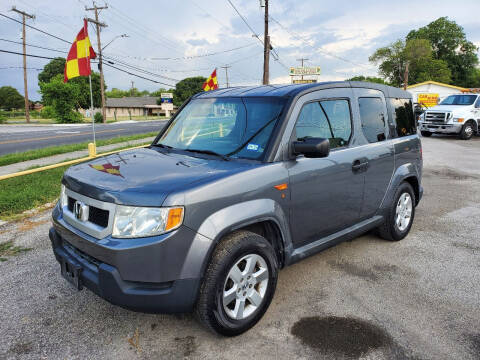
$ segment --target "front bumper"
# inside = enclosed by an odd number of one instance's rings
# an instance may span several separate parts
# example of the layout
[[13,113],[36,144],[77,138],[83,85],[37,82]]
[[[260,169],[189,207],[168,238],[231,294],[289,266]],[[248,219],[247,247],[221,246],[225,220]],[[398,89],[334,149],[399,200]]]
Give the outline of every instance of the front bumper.
[[421,131],[426,131],[434,133],[458,134],[461,131],[463,124],[459,123],[451,124],[436,124],[421,122],[419,122],[419,127]]
[[136,311],[152,313],[168,313],[189,312],[193,310],[201,280],[201,272],[191,266],[184,266],[188,259],[189,250],[199,235],[187,228],[159,237],[139,239],[135,241],[108,238],[99,240],[92,238],[72,227],[63,220],[57,206],[53,213],[53,227],[48,231],[55,257],[60,264],[67,262],[80,269],[79,278],[81,284],[99,296],[113,304]]

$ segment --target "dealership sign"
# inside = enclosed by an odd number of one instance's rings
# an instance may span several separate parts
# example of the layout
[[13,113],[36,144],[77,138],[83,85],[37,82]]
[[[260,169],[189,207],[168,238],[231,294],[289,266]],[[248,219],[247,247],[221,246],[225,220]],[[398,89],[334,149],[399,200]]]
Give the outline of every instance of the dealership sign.
[[313,75],[320,75],[320,67],[318,66],[316,67],[291,67],[290,70],[290,76],[294,76]]
[[426,107],[432,107],[437,105],[438,103],[439,98],[439,94],[435,93],[419,93],[417,97],[417,102],[425,106]]

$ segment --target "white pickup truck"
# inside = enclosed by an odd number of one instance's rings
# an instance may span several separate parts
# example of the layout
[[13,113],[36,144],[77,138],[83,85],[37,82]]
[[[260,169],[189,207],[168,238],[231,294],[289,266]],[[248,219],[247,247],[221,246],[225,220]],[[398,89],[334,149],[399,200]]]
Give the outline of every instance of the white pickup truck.
[[425,111],[420,117],[418,123],[422,136],[429,137],[434,133],[451,134],[457,134],[461,139],[468,140],[475,134],[480,135],[480,94],[457,94],[448,96],[437,105]]

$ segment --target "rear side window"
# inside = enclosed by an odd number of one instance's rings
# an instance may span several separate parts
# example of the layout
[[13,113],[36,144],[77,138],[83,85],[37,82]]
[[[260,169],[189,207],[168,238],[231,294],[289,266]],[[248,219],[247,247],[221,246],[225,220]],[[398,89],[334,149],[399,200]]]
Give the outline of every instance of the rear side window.
[[362,127],[363,132],[369,143],[373,143],[386,140],[385,116],[383,103],[381,98],[372,97],[370,98],[359,98],[359,104]]
[[393,110],[393,115],[395,119],[397,137],[401,137],[415,134],[417,130],[413,110],[413,105],[411,99],[398,99],[390,98],[388,100]]
[[329,139],[331,149],[344,146],[348,144],[352,131],[349,101],[341,100],[328,100],[313,102],[304,105],[299,115],[295,128],[296,135],[297,139],[308,137],[324,138]]

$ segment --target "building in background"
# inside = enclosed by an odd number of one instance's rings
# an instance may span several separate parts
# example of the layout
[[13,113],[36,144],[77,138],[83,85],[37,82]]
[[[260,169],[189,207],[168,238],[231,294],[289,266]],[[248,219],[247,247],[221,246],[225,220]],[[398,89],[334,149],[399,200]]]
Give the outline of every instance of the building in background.
[[413,98],[414,102],[421,103],[427,107],[431,107],[437,105],[438,102],[442,100],[446,97],[450,95],[463,93],[464,92],[468,92],[469,89],[464,88],[442,83],[433,81],[424,82],[408,86],[407,91],[411,93]]

